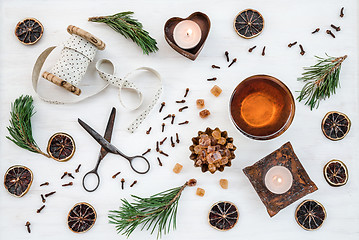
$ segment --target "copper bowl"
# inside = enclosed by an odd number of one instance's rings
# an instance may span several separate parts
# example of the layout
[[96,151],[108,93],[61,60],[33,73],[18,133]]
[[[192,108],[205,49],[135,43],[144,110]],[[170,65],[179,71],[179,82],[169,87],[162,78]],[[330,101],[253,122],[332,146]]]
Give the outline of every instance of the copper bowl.
[[295,101],[290,91],[286,85],[275,77],[264,75],[254,75],[243,80],[235,89],[230,100],[230,112],[231,118],[235,126],[245,135],[250,138],[258,140],[267,140],[275,138],[285,132],[291,124],[295,113]]

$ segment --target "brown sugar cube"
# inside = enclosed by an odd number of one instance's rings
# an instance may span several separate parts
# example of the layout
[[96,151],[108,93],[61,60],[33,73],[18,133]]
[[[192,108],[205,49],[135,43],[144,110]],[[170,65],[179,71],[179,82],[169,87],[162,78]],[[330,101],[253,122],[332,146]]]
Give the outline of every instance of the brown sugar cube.
[[221,94],[222,90],[219,86],[215,85],[210,91],[213,95],[217,97]]
[[217,139],[217,140],[221,138],[221,131],[217,130],[215,130],[212,132],[212,136],[216,139]]
[[205,190],[201,188],[197,188],[196,192],[196,196],[197,195],[201,197],[203,197],[205,193]]
[[218,140],[218,144],[223,145],[226,143],[226,138],[222,137],[221,136]]
[[205,107],[204,99],[197,99],[196,102],[198,110],[199,109],[201,109]]
[[219,183],[222,188],[224,189],[228,189],[228,180],[226,179],[220,179]]
[[177,174],[180,173],[183,167],[181,164],[177,163],[176,164],[173,169],[173,172]]
[[201,111],[200,110],[199,116],[202,118],[206,118],[210,115],[210,111],[206,109],[205,109]]

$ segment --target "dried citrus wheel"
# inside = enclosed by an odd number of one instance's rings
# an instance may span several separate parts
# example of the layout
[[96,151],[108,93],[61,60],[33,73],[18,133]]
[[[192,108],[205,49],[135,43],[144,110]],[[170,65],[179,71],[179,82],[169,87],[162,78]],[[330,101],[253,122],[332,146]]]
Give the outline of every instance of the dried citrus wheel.
[[237,208],[234,204],[230,202],[225,201],[223,202],[218,202],[213,205],[212,206],[208,216],[209,222],[212,227],[218,230],[225,231],[233,228],[237,222],[239,217],[239,214]]
[[236,17],[234,21],[234,28],[238,35],[244,38],[248,39],[253,38],[259,35],[263,30],[264,25],[264,21],[263,17],[258,11],[251,9],[246,9],[239,13]]
[[305,200],[298,206],[295,213],[295,217],[297,222],[303,229],[308,230],[315,230],[321,227],[326,217],[326,212],[324,207],[318,202],[314,200]]
[[63,161],[67,161],[73,157],[75,150],[75,143],[72,137],[69,135],[65,133],[55,133],[50,139],[48,143],[47,151],[51,158],[55,159],[55,160],[63,162]]
[[335,160],[330,161],[325,165],[323,170],[326,181],[332,186],[341,186],[346,184],[348,179],[348,171],[346,166],[342,161],[333,159]]
[[68,214],[68,218],[67,220],[68,226],[70,230],[76,233],[83,233],[91,229],[95,222],[97,217],[95,209],[89,204],[84,202],[80,202],[80,203],[75,204]]
[[15,29],[15,34],[19,41],[26,45],[29,45],[34,44],[38,41],[39,41],[43,34],[43,29],[44,29],[42,25],[39,21],[34,18],[28,18],[23,20],[18,23]]
[[33,175],[30,169],[24,166],[16,165],[11,167],[10,167],[5,174],[4,179],[4,183],[5,187],[10,194],[16,197],[21,197],[27,193],[32,183],[33,179]]
[[324,135],[329,139],[334,141],[343,139],[346,136],[350,129],[351,123],[350,119],[344,114],[336,111],[331,111],[326,114],[322,121],[322,130]]

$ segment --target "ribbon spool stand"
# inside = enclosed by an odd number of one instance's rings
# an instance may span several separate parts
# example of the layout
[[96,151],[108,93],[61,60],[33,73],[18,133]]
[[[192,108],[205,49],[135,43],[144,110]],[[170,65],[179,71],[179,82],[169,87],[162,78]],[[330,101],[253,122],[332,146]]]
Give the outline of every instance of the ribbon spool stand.
[[92,61],[96,54],[97,50],[105,50],[105,43],[101,40],[90,33],[78,27],[69,24],[67,31],[73,36],[65,43],[65,47],[61,52],[61,57],[50,72],[45,71],[42,75],[43,78],[57,85],[66,89],[74,94],[79,96],[81,93],[81,89],[76,86],[81,80],[86,71],[89,64]]

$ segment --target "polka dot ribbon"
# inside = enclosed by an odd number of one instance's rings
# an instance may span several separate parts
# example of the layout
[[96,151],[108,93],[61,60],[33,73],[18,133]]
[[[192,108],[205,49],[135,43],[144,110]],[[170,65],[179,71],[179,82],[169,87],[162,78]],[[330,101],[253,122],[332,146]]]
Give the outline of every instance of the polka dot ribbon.
[[[83,96],[71,101],[61,101],[45,98],[38,93],[38,82],[42,66],[49,55],[56,47],[50,47],[42,52],[35,63],[33,70],[32,79],[33,88],[41,100],[55,104],[66,104],[80,102],[99,93],[111,84],[119,88],[119,97],[121,105],[126,109],[133,110],[137,109],[143,104],[143,96],[142,92],[138,90],[134,83],[128,80],[130,78],[136,73],[143,71],[147,71],[153,74],[158,79],[159,83],[149,105],[145,109],[128,128],[129,132],[134,132],[147,116],[160,98],[162,91],[162,82],[160,74],[154,69],[147,67],[141,67],[129,73],[123,78],[115,77],[115,69],[113,64],[110,60],[104,59],[99,60],[96,64],[96,68],[99,75],[106,83],[104,86],[93,94],[88,96]],[[65,80],[75,86],[79,85],[82,79],[85,74],[89,64],[93,61],[97,51],[96,47],[86,40],[79,36],[74,34],[65,42],[59,59],[49,72]],[[124,89],[125,90],[133,92],[137,95],[139,101],[137,105],[132,107],[125,103],[122,98]],[[110,64],[114,70],[111,74],[106,72],[101,68],[105,64]]]
[[[161,95],[162,91],[162,82],[160,74],[155,70],[151,68],[147,67],[141,67],[129,73],[122,79],[114,75],[115,70],[114,66],[110,60],[104,59],[100,59],[96,64],[96,69],[102,79],[106,81],[110,84],[119,88],[119,97],[121,105],[126,109],[133,110],[138,109],[142,105],[143,101],[143,97],[142,92],[138,90],[134,83],[129,80],[133,75],[141,71],[147,71],[153,74],[159,81],[158,87],[156,89],[155,94],[152,99],[150,104],[146,108],[135,120],[128,128],[129,132],[134,132],[138,127],[144,120],[153,108],[158,101]],[[139,100],[137,105],[131,107],[123,101],[122,96],[123,96],[122,91],[124,90],[128,90],[132,91],[136,93]],[[113,73],[108,73],[104,72],[101,68],[103,64],[109,64],[114,68]]]

